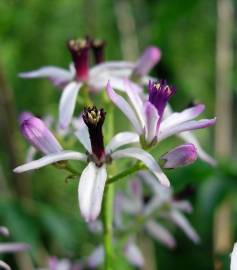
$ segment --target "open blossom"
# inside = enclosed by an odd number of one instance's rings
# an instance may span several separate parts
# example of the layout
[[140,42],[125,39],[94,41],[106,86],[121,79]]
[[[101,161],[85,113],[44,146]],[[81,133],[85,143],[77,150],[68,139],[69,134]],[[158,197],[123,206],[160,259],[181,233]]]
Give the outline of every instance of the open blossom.
[[[76,40],[69,40],[68,47],[72,57],[73,63],[68,70],[52,66],[46,66],[34,71],[28,72],[20,73],[20,77],[25,78],[43,78],[45,77],[51,80],[54,85],[64,89],[60,99],[59,112],[59,122],[62,128],[66,128],[70,124],[75,107],[78,93],[83,85],[87,85],[91,91],[99,91],[103,89],[110,78],[112,86],[117,89],[124,90],[123,79],[131,77],[133,75],[137,77],[139,76],[143,76],[160,60],[160,52],[158,48],[153,47],[146,49],[144,53],[137,63],[133,63],[124,61],[112,61],[103,63],[104,57],[103,50],[104,46],[103,42],[97,41],[91,41],[88,39],[80,39]],[[92,49],[94,54],[95,60],[97,65],[90,69],[89,68],[89,50]],[[137,84],[133,84],[137,89],[141,90]]]
[[[15,253],[24,251],[28,249],[29,247],[27,244],[23,243],[1,243],[0,246],[0,254],[7,253]],[[9,236],[9,232],[7,228],[1,226],[0,229],[0,235],[5,236]],[[0,269],[11,270],[10,266],[1,260],[0,261]]]
[[[120,95],[115,92],[109,82],[106,88],[108,96],[111,100],[126,116],[136,131],[140,138],[140,141],[144,147],[149,147],[173,135],[182,134],[185,132],[197,129],[205,128],[215,123],[215,119],[192,120],[202,113],[205,107],[203,104],[199,104],[178,113],[172,113],[165,118],[164,115],[167,104],[169,100],[176,92],[175,88],[168,85],[165,81],[162,80],[157,82],[150,82],[148,88],[148,100],[144,101],[136,91],[133,91],[133,86],[127,81],[125,81],[125,88],[129,101],[129,103]],[[199,152],[203,150],[195,143],[197,142],[192,135],[188,134],[189,138],[193,138],[192,143],[189,139],[189,142],[194,144]]]
[[83,115],[84,122],[81,120],[81,127],[75,134],[87,151],[87,154],[74,151],[64,151],[54,146],[59,145],[46,126],[42,127],[42,123],[37,119],[26,119],[34,126],[27,127],[27,133],[24,129],[24,135],[30,143],[39,149],[45,156],[37,160],[25,164],[14,169],[14,172],[19,173],[43,167],[47,165],[56,163],[60,161],[73,160],[79,160],[88,163],[81,175],[79,183],[78,193],[80,210],[82,215],[88,222],[96,219],[100,213],[104,189],[107,178],[107,166],[111,161],[125,157],[132,158],[142,161],[145,165],[156,177],[164,186],[169,186],[169,181],[165,174],[164,174],[155,160],[150,154],[143,150],[135,147],[131,147],[119,150],[116,150],[125,145],[138,141],[138,134],[130,132],[122,132],[115,135],[106,147],[104,147],[102,127],[105,119],[105,113],[103,109],[98,110],[95,106],[91,108],[85,108]]

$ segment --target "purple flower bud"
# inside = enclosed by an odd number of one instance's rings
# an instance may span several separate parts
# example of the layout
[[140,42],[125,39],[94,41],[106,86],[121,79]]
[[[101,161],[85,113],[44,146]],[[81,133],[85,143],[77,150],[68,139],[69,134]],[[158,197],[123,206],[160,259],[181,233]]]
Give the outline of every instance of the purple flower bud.
[[26,111],[26,112],[21,113],[19,117],[18,116],[18,120],[21,126],[22,122],[23,122],[28,119],[34,116],[33,115],[33,114],[29,112]]
[[91,44],[90,40],[86,38],[87,39],[69,40],[68,45],[68,47],[72,56],[72,57],[76,71],[76,80],[82,81],[86,81],[88,79],[89,73],[89,50],[91,46]]
[[104,62],[105,55],[104,54],[104,48],[106,44],[105,41],[101,40],[94,40],[92,43],[92,48],[95,60],[96,65],[97,64],[101,64],[100,63]]
[[197,158],[197,151],[194,145],[192,144],[183,144],[173,149],[161,157],[161,159],[165,161],[163,167],[169,169],[173,169],[179,167],[185,166],[193,163]]
[[164,110],[170,98],[171,97],[176,93],[176,89],[173,87],[168,85],[166,81],[164,80],[159,80],[161,81],[153,82],[150,81],[148,87],[149,96],[149,100],[156,108],[158,112],[159,116],[159,122],[161,122]]
[[62,148],[60,144],[42,120],[32,115],[31,117],[22,118],[21,127],[21,131],[26,140],[38,150],[45,154],[60,152]]
[[90,137],[92,152],[95,159],[94,162],[95,162],[97,166],[101,166],[103,163],[105,156],[105,152],[103,138],[102,128],[105,118],[106,113],[105,113],[103,109],[98,110],[94,105],[93,107],[91,107],[85,108],[82,116],[85,123],[87,125]]
[[155,47],[147,47],[144,52],[138,61],[134,69],[133,74],[132,76],[137,77],[141,77],[147,75],[152,68],[157,64],[161,57],[161,52],[159,48]]

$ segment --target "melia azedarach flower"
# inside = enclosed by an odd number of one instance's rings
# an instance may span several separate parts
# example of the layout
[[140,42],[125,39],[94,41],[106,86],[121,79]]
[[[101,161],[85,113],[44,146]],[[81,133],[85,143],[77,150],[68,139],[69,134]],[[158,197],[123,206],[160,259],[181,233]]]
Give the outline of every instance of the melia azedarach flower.
[[[178,113],[171,113],[168,117],[164,118],[165,109],[170,98],[174,95],[176,91],[174,87],[168,85],[166,81],[162,80],[155,82],[149,82],[148,89],[148,100],[144,101],[136,91],[133,91],[133,86],[127,81],[125,81],[125,90],[130,103],[129,103],[120,95],[115,92],[108,82],[106,89],[108,95],[111,100],[125,115],[131,123],[139,136],[141,144],[144,148],[148,148],[154,145],[170,136],[197,129],[205,128],[215,123],[216,119],[212,119],[192,120],[204,111],[205,106],[203,104],[199,104]],[[200,149],[195,143],[193,143],[197,148],[198,154]]]
[[122,132],[115,135],[110,141],[108,145],[104,147],[102,127],[105,119],[106,114],[103,109],[99,110],[95,107],[84,108],[82,116],[84,121],[81,121],[81,126],[75,134],[87,151],[87,155],[76,151],[64,151],[54,136],[43,122],[39,119],[35,117],[26,117],[21,124],[21,130],[26,140],[44,154],[45,156],[37,160],[25,164],[14,169],[14,172],[19,173],[43,167],[49,164],[54,164],[60,161],[73,160],[78,160],[89,163],[83,171],[80,177],[78,192],[80,210],[82,215],[88,222],[96,219],[101,211],[101,206],[105,184],[107,179],[107,171],[106,167],[114,160],[126,157],[133,158],[142,161],[147,168],[154,174],[163,185],[169,186],[169,181],[165,174],[164,174],[155,160],[149,153],[139,148],[131,147],[119,150],[116,150],[125,145],[138,141],[138,134],[131,132]]

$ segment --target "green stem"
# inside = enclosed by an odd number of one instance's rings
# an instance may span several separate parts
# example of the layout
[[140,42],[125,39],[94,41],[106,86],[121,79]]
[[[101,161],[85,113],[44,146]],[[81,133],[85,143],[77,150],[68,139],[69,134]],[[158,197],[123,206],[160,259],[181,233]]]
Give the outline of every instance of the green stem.
[[113,204],[114,190],[114,186],[112,185],[108,186],[108,184],[105,188],[102,207],[103,207],[102,215],[104,232],[103,239],[104,237],[104,250],[105,254],[104,265],[104,270],[111,270],[113,269],[112,264],[113,266],[113,246],[112,241],[113,233],[112,229],[113,213]]
[[146,166],[140,162],[135,163],[134,165],[127,169],[109,178],[108,177],[107,184],[110,184],[115,182],[123,178],[124,178],[129,175],[133,174],[138,171],[146,168]]

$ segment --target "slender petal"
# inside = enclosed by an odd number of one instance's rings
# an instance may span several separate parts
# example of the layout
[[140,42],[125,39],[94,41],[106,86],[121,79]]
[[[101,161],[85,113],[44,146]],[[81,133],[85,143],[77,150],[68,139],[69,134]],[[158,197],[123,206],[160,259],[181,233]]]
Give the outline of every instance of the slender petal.
[[139,141],[139,135],[138,137],[137,133],[131,132],[121,132],[117,134],[110,140],[110,141],[108,145],[106,147],[106,152],[109,153],[114,151],[120,147],[125,145],[127,144],[134,143],[138,143]]
[[188,121],[181,124],[175,125],[171,127],[163,129],[160,129],[159,135],[158,136],[158,140],[160,141],[165,139],[170,136],[186,131],[198,129],[205,128],[211,125],[214,125],[216,121],[215,117],[214,119],[203,119],[198,121],[192,120],[194,121]]
[[55,86],[59,86],[64,85],[73,79],[73,75],[71,72],[61,68],[50,66],[46,67],[44,67],[34,71],[20,73],[19,76],[22,78],[30,79],[33,78],[47,78],[51,80]]
[[77,122],[77,128],[78,128],[76,132],[75,133],[76,136],[80,142],[90,154],[91,152],[92,154],[91,143],[90,141],[88,129],[85,123],[84,122],[82,117],[80,117],[80,118]]
[[108,83],[106,89],[107,93],[109,97],[112,101],[125,115],[129,120],[134,127],[136,131],[140,134],[142,134],[142,128],[143,128],[136,115],[132,108],[123,97],[117,94],[112,88],[109,82]]
[[157,127],[159,119],[159,116],[157,111],[154,105],[147,101],[144,106],[144,112],[146,120],[145,121],[145,138],[146,142],[151,143],[155,138],[156,140],[157,132]]
[[51,164],[61,161],[66,160],[78,160],[85,161],[87,160],[87,156],[81,153],[73,151],[60,151],[62,152],[47,155],[41,158],[17,167],[13,170],[16,173],[20,173],[31,170],[37,169],[45,166]]
[[72,119],[73,113],[75,108],[77,96],[80,89],[82,85],[81,83],[73,81],[67,85],[63,91],[62,95],[60,99],[59,110],[59,121],[61,128],[66,128],[70,123]]
[[175,168],[184,166],[189,165],[196,161],[197,157],[197,151],[194,145],[192,144],[183,144],[171,150],[167,153],[161,156],[160,160],[164,160],[163,168],[173,169]]
[[113,153],[112,153],[111,157],[114,159],[120,159],[118,158],[128,157],[137,159],[143,162],[150,171],[157,177],[161,184],[168,187],[170,184],[170,183],[166,175],[164,174],[159,166],[153,157],[147,152],[141,149],[137,148],[126,148],[128,149],[119,150]]
[[93,221],[97,218],[100,213],[101,209],[103,195],[107,174],[105,164],[101,167],[97,167],[93,162],[90,162],[84,170],[80,178],[79,186],[78,190],[79,204],[82,216],[84,217],[87,222]]
[[104,259],[104,250],[102,246],[98,246],[91,254],[87,259],[87,263],[88,267],[93,269],[96,268],[103,263]]
[[179,137],[183,139],[185,141],[189,143],[190,143],[194,144],[197,150],[198,155],[200,158],[201,159],[206,162],[212,166],[216,166],[217,165],[217,161],[214,159],[208,154],[204,151],[204,150],[200,145],[198,141],[194,135],[190,132],[183,132],[179,134]]
[[175,209],[180,210],[187,213],[191,213],[193,209],[192,206],[189,201],[183,200],[181,201],[174,201],[173,200],[172,205]]
[[162,121],[161,126],[162,129],[168,128],[173,126],[174,124],[177,125],[187,121],[191,120],[195,118],[203,112],[205,108],[205,105],[201,104],[197,104],[199,105],[194,106],[183,111],[179,113],[173,113],[165,119]]
[[162,243],[169,248],[173,248],[176,246],[176,242],[174,238],[170,232],[164,227],[160,224],[159,224],[154,220],[150,220],[145,224],[146,229],[150,235],[160,242]]
[[1,260],[0,261],[0,268],[7,270],[11,270],[10,266]]
[[198,244],[200,241],[200,239],[198,235],[194,229],[192,227],[188,221],[185,217],[185,216],[180,213],[180,212],[176,210],[172,210],[174,211],[171,211],[170,218],[176,225],[180,227],[189,238],[196,244]]
[[8,253],[24,251],[28,249],[30,247],[26,244],[22,243],[1,243],[0,246],[0,253]]
[[140,59],[138,61],[134,69],[133,74],[136,76],[141,77],[147,75],[152,68],[158,63],[161,57],[161,52],[159,48],[155,47],[149,47],[147,48],[146,48]]
[[35,157],[36,153],[37,155],[37,150],[32,146],[30,146],[27,151],[26,156],[25,162],[27,163],[33,161]]
[[135,244],[133,240],[130,241],[129,240],[125,246],[124,252],[127,259],[131,264],[139,268],[143,267],[144,263],[144,258],[142,253],[138,246]]
[[233,250],[231,254],[231,259],[230,270],[237,270],[237,243],[235,243],[234,246]]

